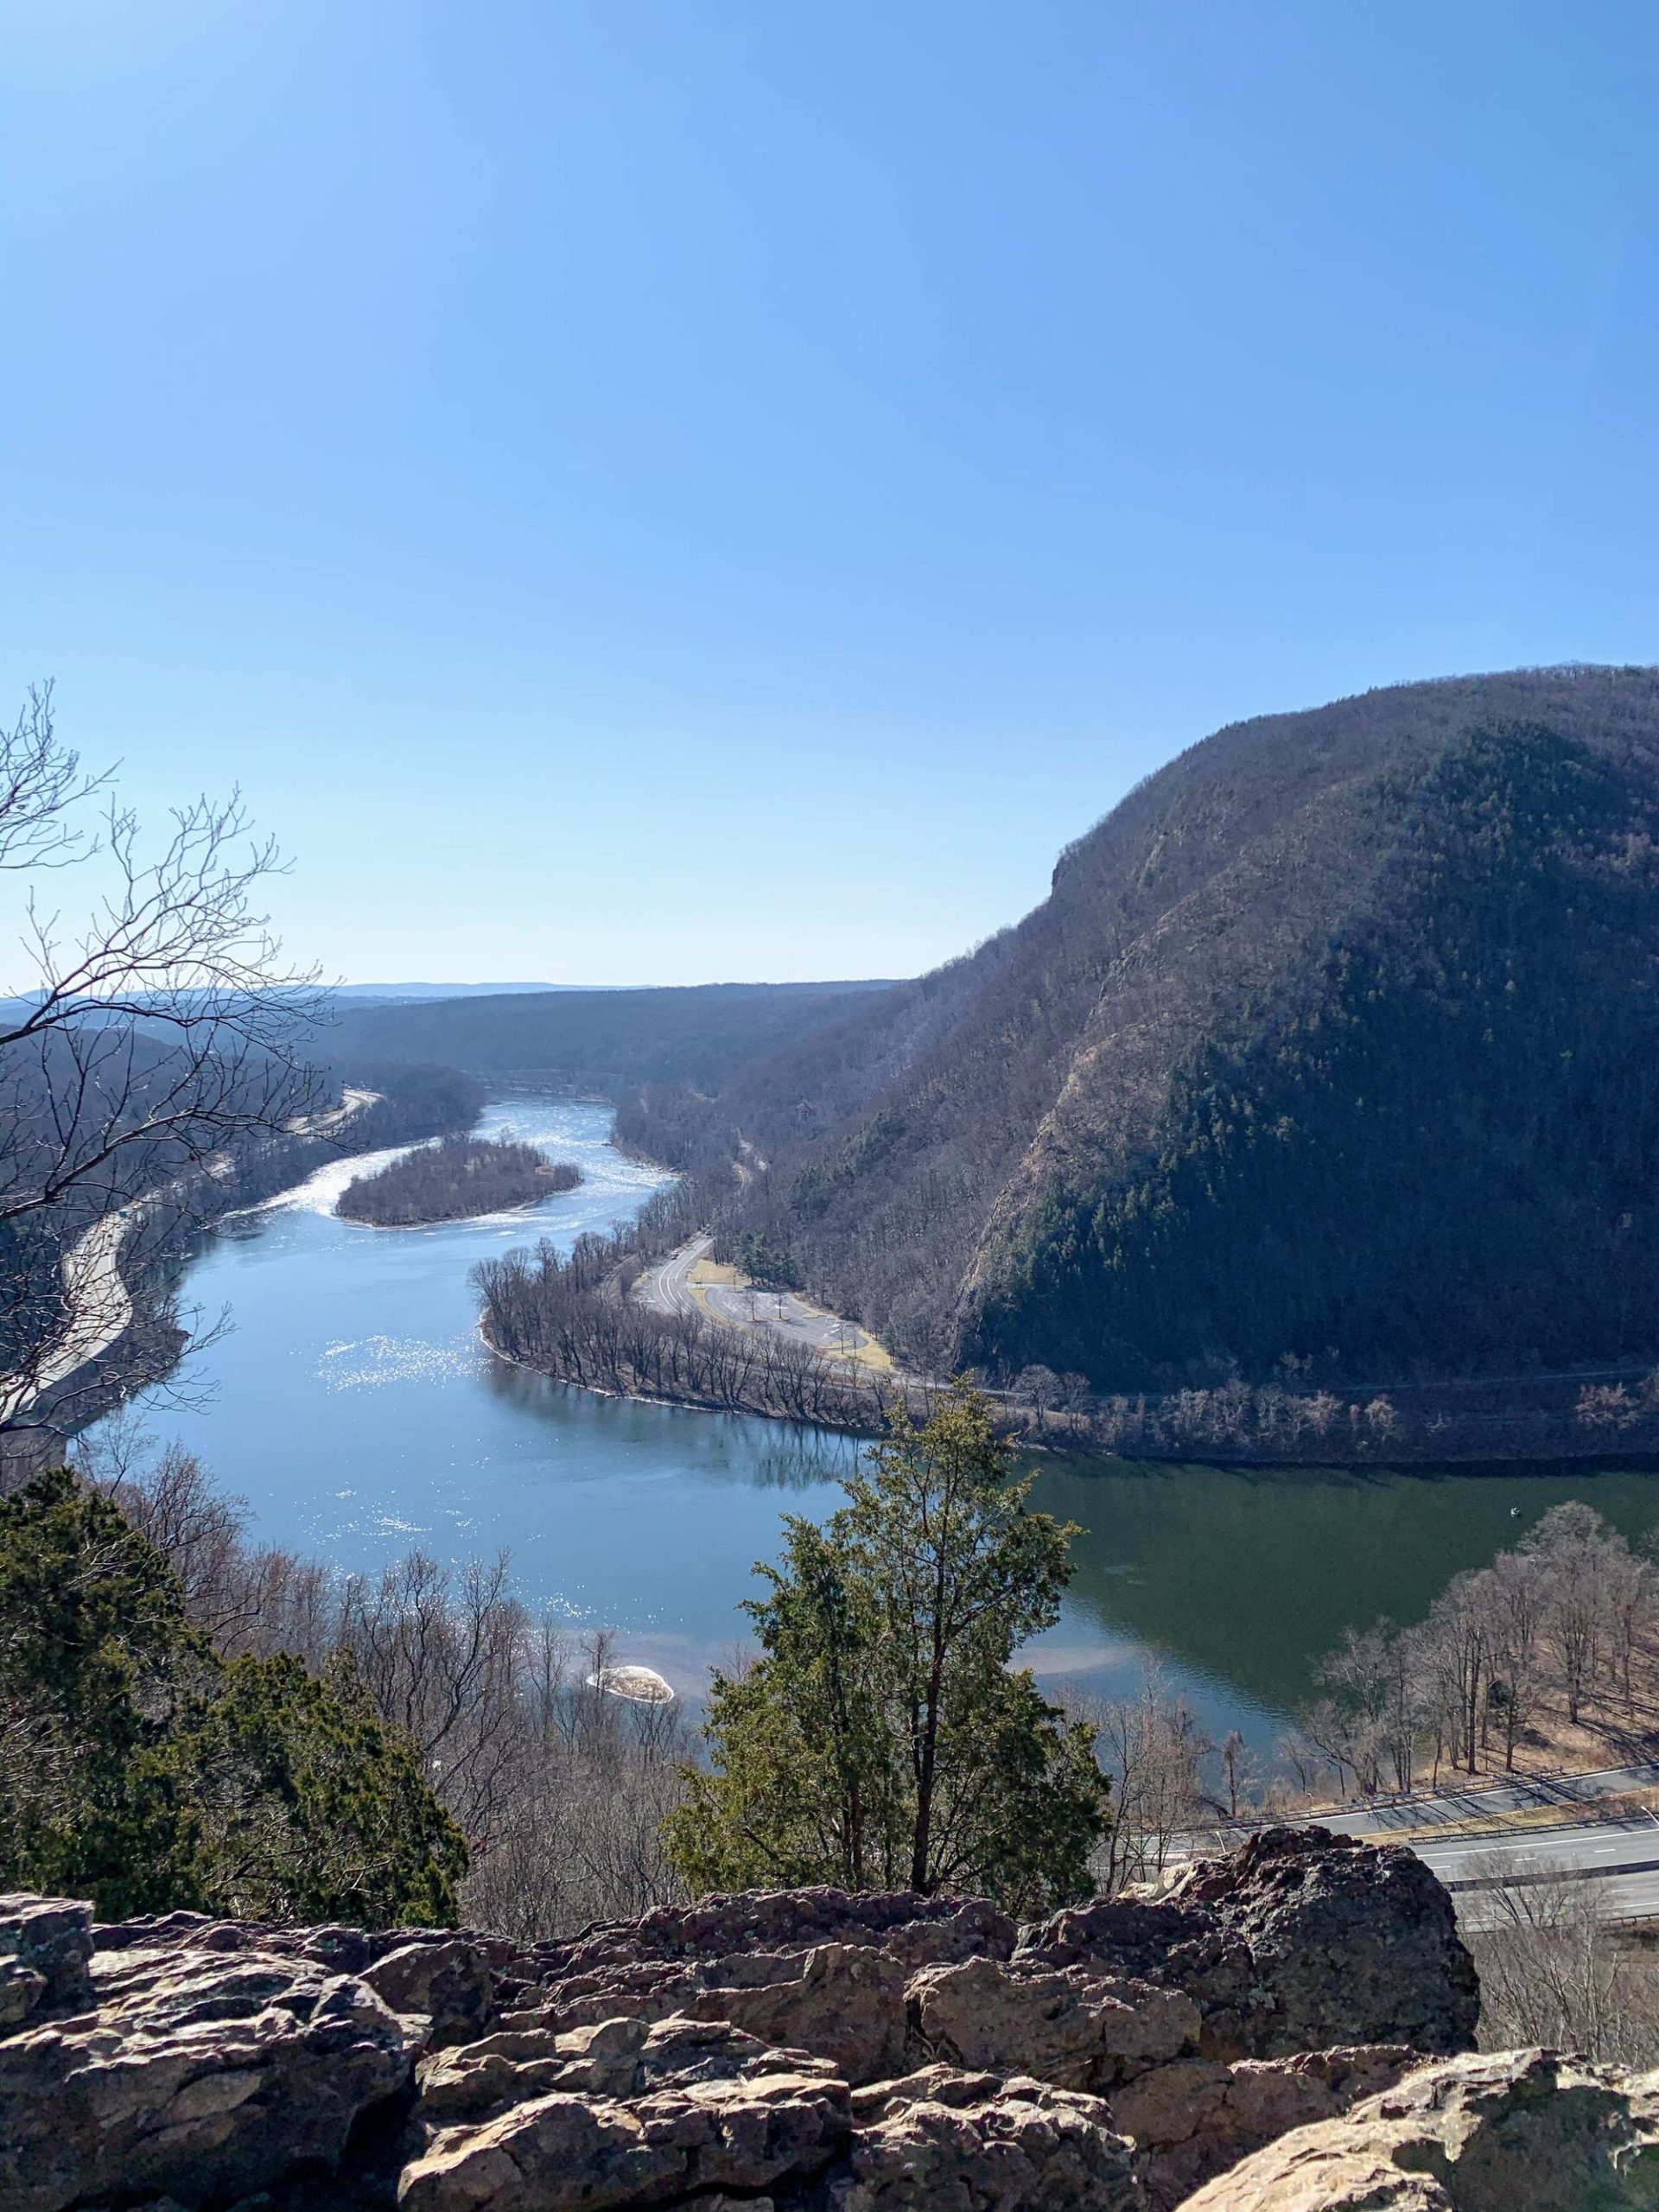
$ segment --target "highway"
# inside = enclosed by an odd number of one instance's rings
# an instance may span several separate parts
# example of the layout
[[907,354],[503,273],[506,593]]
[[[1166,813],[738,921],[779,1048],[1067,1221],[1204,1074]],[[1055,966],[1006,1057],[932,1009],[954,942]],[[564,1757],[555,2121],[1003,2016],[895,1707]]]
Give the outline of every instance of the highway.
[[[1592,1902],[1601,1919],[1615,1922],[1659,1920],[1659,1866],[1611,1873],[1586,1882],[1586,1902]],[[1503,1916],[1501,1904],[1491,1889],[1464,1889],[1452,1892],[1459,1926],[1467,1934],[1499,1923]]]
[[690,1274],[696,1264],[711,1250],[713,1239],[706,1235],[694,1237],[658,1264],[642,1274],[635,1286],[634,1295],[649,1308],[669,1316],[697,1313],[698,1308],[690,1287]]
[[[52,1389],[114,1346],[131,1323],[135,1307],[119,1268],[123,1245],[144,1210],[141,1198],[99,1218],[68,1250],[60,1264],[65,1323],[54,1344],[41,1351],[29,1370],[0,1377],[0,1418],[17,1419]],[[346,1086],[340,1107],[288,1123],[290,1135],[327,1134],[379,1098],[379,1092]],[[219,1154],[207,1165],[207,1174],[220,1180],[232,1166],[227,1154]],[[163,1187],[175,1193],[186,1190],[186,1179],[177,1178]]]
[[119,1255],[138,1208],[126,1205],[98,1219],[66,1254],[60,1264],[65,1322],[55,1343],[40,1352],[30,1370],[0,1379],[0,1417],[18,1418],[52,1389],[111,1348],[124,1332],[133,1318],[132,1300],[120,1273]]
[[1418,1841],[1411,1847],[1446,1884],[1489,1878],[1500,1864],[1504,1873],[1520,1878],[1569,1871],[1575,1874],[1605,1875],[1618,1869],[1659,1868],[1659,1816],[1646,1813],[1640,1816],[1578,1826],[1514,1831],[1434,1843]]
[[1637,1789],[1659,1787],[1659,1764],[1650,1763],[1611,1768],[1586,1773],[1542,1777],[1509,1777],[1435,1794],[1370,1803],[1338,1812],[1310,1814],[1307,1817],[1338,1833],[1380,1837],[1390,1829],[1417,1830],[1440,1825],[1464,1825],[1476,1821],[1549,1808],[1569,1808]]
[[762,1329],[825,1355],[880,1353],[870,1338],[860,1326],[820,1310],[789,1291],[753,1290],[720,1282],[693,1287],[692,1275],[697,1265],[712,1249],[712,1237],[704,1234],[692,1239],[639,1277],[632,1295],[649,1308],[664,1315],[698,1313],[733,1329]]
[[[1510,1877],[1521,1885],[1560,1874],[1593,1882],[1596,1905],[1610,1919],[1659,1918],[1659,1812],[1644,1810],[1599,1819],[1573,1820],[1573,1810],[1635,1791],[1659,1788],[1659,1764],[1646,1763],[1565,1776],[1505,1778],[1448,1791],[1298,1817],[1333,1830],[1380,1842],[1405,1841],[1455,1893],[1459,1919],[1466,1927],[1479,1928],[1493,1917],[1490,1900],[1496,1877]],[[1545,1808],[1560,1810],[1559,1824],[1503,1827],[1505,1818]],[[1438,1826],[1458,1830],[1439,1841],[1425,1833]],[[1243,1840],[1242,1823],[1224,1840]]]

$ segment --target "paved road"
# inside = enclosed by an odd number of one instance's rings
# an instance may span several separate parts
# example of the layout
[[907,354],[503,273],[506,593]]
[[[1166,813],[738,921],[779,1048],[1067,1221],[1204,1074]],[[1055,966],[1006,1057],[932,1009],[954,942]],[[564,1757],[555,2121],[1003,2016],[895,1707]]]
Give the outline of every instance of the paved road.
[[[99,1217],[70,1249],[60,1263],[65,1322],[55,1344],[41,1353],[34,1367],[20,1375],[0,1376],[0,1417],[13,1418],[29,1409],[41,1397],[112,1347],[130,1326],[135,1309],[119,1267],[124,1243],[145,1209],[142,1198]],[[324,1113],[289,1122],[293,1134],[321,1134],[337,1127],[380,1098],[378,1092],[349,1086],[342,1090],[342,1104]],[[207,1161],[207,1173],[219,1180],[234,1166],[230,1155],[220,1154]],[[181,1177],[162,1187],[175,1193],[187,1188]]]
[[[1477,1929],[1493,1918],[1489,1890],[1461,1886],[1510,1874],[1523,1884],[1559,1872],[1594,1882],[1598,1906],[1611,1918],[1659,1917],[1659,1814],[1646,1811],[1616,1819],[1574,1822],[1572,1808],[1659,1784],[1659,1764],[1637,1764],[1586,1773],[1496,1781],[1455,1790],[1311,1816],[1337,1832],[1387,1840],[1390,1833],[1411,1832],[1410,1845],[1440,1878],[1454,1887],[1460,1921]],[[1559,1807],[1563,1817],[1559,1825],[1519,1828],[1497,1826],[1504,1815]],[[1421,1833],[1438,1826],[1459,1827],[1490,1819],[1495,1824],[1485,1833],[1460,1833],[1437,1842]]]
[[728,1286],[710,1285],[703,1292],[709,1310],[720,1319],[735,1327],[761,1326],[817,1351],[835,1352],[845,1348],[863,1352],[870,1340],[858,1326],[811,1307],[789,1293],[751,1291]]
[[639,1277],[634,1291],[642,1304],[667,1316],[696,1313],[698,1309],[691,1291],[690,1279],[692,1268],[712,1248],[712,1237],[704,1236],[695,1237]]
[[1524,1905],[1526,1890],[1558,1874],[1569,1875],[1599,1913],[1610,1919],[1659,1918],[1659,1819],[1538,1832],[1535,1834],[1478,1841],[1423,1847],[1419,1853],[1452,1890],[1459,1920],[1467,1929],[1478,1929],[1502,1920],[1504,1911],[1497,1892],[1506,1879],[1514,1881],[1517,1898]]
[[[1450,1837],[1440,1842],[1417,1837],[1411,1847],[1454,1892],[1459,1920],[1467,1927],[1478,1929],[1499,1916],[1490,1894],[1497,1878],[1509,1878],[1523,1885],[1561,1873],[1594,1883],[1595,1904],[1609,1918],[1659,1917],[1659,1815],[1647,1812],[1619,1819]],[[1558,1778],[1549,1788],[1570,1794],[1542,1802],[1583,1802],[1649,1783],[1655,1779],[1653,1768],[1611,1769],[1603,1775]],[[1478,1807],[1484,1793],[1471,1793]]]
[[[1659,1920],[1659,1866],[1611,1873],[1585,1883],[1585,1896],[1604,1919],[1611,1921]],[[1459,1890],[1452,1895],[1459,1923],[1466,1934],[1501,1923],[1505,1916],[1503,1898],[1489,1890]],[[1524,1891],[1516,1894],[1524,1902]]]
[[1615,1869],[1659,1866],[1659,1817],[1644,1815],[1629,1819],[1415,1844],[1412,1847],[1446,1883],[1486,1878],[1497,1871],[1520,1877],[1569,1870],[1575,1873],[1605,1874]]
[[815,1309],[789,1292],[752,1291],[725,1284],[702,1285],[701,1300],[694,1293],[690,1279],[696,1264],[713,1249],[711,1236],[697,1236],[639,1277],[633,1294],[652,1309],[667,1315],[702,1313],[733,1328],[762,1328],[816,1351],[832,1353],[845,1349],[863,1352],[871,1341],[859,1326]]
[[1523,1811],[1554,1807],[1568,1816],[1573,1807],[1641,1789],[1659,1787],[1659,1762],[1610,1768],[1592,1772],[1543,1777],[1522,1777],[1474,1783],[1465,1788],[1388,1802],[1374,1802],[1338,1812],[1319,1812],[1306,1816],[1337,1833],[1380,1837],[1391,1830],[1419,1830],[1437,1826],[1463,1824]]
[[380,1099],[383,1094],[362,1087],[345,1086],[342,1090],[340,1105],[310,1115],[294,1117],[287,1125],[289,1133],[299,1135],[312,1135],[327,1134]]
[[121,1248],[133,1224],[137,1208],[124,1206],[97,1220],[66,1254],[60,1264],[65,1323],[56,1342],[42,1352],[30,1370],[0,1379],[0,1414],[10,1419],[28,1411],[41,1397],[113,1345],[130,1325],[134,1308],[118,1266]]

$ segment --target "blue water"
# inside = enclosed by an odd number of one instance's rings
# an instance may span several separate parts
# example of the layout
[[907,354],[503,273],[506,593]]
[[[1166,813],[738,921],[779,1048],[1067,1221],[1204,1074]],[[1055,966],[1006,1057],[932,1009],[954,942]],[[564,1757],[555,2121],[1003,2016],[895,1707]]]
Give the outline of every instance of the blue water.
[[[336,1219],[331,1207],[362,1160],[327,1167],[296,1192],[216,1226],[186,1273],[186,1302],[228,1327],[188,1361],[181,1386],[141,1402],[140,1415],[157,1441],[180,1438],[251,1508],[256,1536],[321,1557],[343,1571],[376,1568],[417,1546],[450,1561],[508,1549],[521,1593],[577,1626],[613,1628],[624,1657],[656,1667],[690,1695],[741,1643],[754,1561],[776,1555],[780,1515],[832,1510],[856,1447],[846,1440],[755,1420],[613,1401],[562,1388],[493,1361],[480,1344],[469,1271],[478,1261],[548,1236],[560,1247],[627,1219],[664,1177],[609,1147],[610,1109],[575,1101],[510,1097],[492,1103],[480,1128],[529,1140],[583,1168],[583,1185],[524,1211],[417,1230],[378,1230]],[[1029,1655],[1045,1682],[1122,1694],[1151,1662],[1191,1697],[1213,1732],[1235,1726],[1264,1746],[1347,1622],[1417,1618],[1452,1573],[1489,1558],[1562,1495],[1585,1495],[1634,1535],[1659,1518],[1659,1481],[1630,1474],[1447,1478],[1249,1472],[1042,1461],[1036,1502],[1082,1524],[1072,1592],[1061,1622]]]

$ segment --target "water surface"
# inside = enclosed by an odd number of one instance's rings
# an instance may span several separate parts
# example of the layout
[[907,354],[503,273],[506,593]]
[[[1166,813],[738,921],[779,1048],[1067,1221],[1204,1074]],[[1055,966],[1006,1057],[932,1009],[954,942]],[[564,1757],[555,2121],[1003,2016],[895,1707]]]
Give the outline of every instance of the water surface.
[[[418,1546],[449,1560],[509,1548],[520,1590],[574,1624],[616,1629],[625,1657],[656,1667],[691,1694],[741,1641],[753,1561],[776,1554],[779,1515],[832,1510],[856,1446],[846,1440],[757,1420],[602,1399],[505,1367],[482,1350],[468,1273],[476,1262],[548,1235],[560,1246],[627,1219],[663,1177],[610,1147],[608,1109],[573,1100],[498,1099],[480,1128],[525,1138],[583,1167],[584,1183],[530,1210],[418,1230],[380,1230],[334,1218],[333,1202],[364,1160],[327,1167],[296,1192],[217,1225],[187,1272],[186,1300],[232,1325],[188,1363],[191,1404],[152,1399],[144,1417],[157,1438],[181,1437],[252,1510],[257,1536],[322,1557],[341,1570],[374,1569]],[[1041,1460],[1037,1503],[1083,1525],[1072,1593],[1061,1624],[1032,1651],[1043,1679],[1120,1694],[1150,1662],[1192,1695],[1214,1732],[1236,1726],[1265,1747],[1287,1710],[1310,1690],[1313,1663],[1350,1621],[1417,1618],[1452,1572],[1486,1560],[1563,1496],[1584,1495],[1633,1536],[1659,1519],[1659,1478],[1620,1473],[1513,1478],[1257,1473]]]

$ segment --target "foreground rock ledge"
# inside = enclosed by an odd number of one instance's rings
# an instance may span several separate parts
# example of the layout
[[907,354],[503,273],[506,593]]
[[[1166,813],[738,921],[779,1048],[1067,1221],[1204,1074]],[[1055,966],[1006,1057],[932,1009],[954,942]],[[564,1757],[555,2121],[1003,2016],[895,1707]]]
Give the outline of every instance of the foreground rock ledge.
[[1295,2129],[1205,2187],[1188,2201],[1187,2212],[1603,2212],[1659,2204],[1659,2073],[1637,2074],[1535,2050],[1459,2058],[1430,2065],[1338,2119]]
[[329,2212],[399,2203],[409,2212],[588,2212],[636,2206],[837,2212],[1164,2212],[1290,2142],[1344,2127],[1473,2042],[1478,1992],[1445,1892],[1410,1853],[1281,1828],[1190,1872],[1162,1901],[1094,1904],[1021,1930],[985,1902],[810,1890],[711,1898],[528,1949],[473,1933],[262,1928],[181,1914],[94,1929],[87,1907],[62,1900],[0,1898],[0,2204],[8,2212],[152,2207],[156,2212],[225,2212],[264,2192],[272,2212]]

